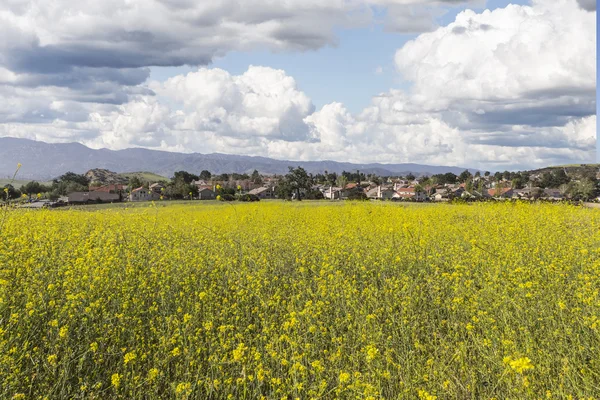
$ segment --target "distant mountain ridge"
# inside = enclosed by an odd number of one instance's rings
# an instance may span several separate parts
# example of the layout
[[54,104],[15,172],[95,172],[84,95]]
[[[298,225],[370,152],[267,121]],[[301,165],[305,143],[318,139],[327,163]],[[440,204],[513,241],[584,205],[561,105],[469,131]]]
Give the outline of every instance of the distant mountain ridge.
[[[82,174],[91,169],[104,169],[117,172],[146,171],[169,177],[176,171],[185,170],[194,173],[207,170],[215,174],[228,173],[250,173],[255,169],[264,174],[286,174],[289,166],[301,166],[311,173],[354,171],[359,170],[367,174],[372,173],[380,175],[404,175],[411,173],[416,175],[445,173],[450,172],[457,174],[467,169],[463,167],[447,166],[433,166],[410,163],[396,164],[383,164],[377,163],[363,164],[329,161],[295,161],[279,160],[262,157],[231,155],[216,153],[207,154],[193,153],[188,154],[137,148],[132,148],[123,150],[91,149],[79,143],[66,143],[54,144],[24,139],[8,137],[0,137],[0,178],[10,177],[14,173],[17,163],[21,163],[22,167],[17,176],[22,179],[50,180],[68,171]],[[469,169],[472,173],[478,170]]]

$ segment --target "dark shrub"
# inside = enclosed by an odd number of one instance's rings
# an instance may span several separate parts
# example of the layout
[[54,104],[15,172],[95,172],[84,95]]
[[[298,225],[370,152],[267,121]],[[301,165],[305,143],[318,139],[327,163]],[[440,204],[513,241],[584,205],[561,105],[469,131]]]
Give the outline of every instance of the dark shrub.
[[246,202],[253,202],[260,201],[260,198],[257,196],[253,194],[244,194],[239,197],[239,201]]

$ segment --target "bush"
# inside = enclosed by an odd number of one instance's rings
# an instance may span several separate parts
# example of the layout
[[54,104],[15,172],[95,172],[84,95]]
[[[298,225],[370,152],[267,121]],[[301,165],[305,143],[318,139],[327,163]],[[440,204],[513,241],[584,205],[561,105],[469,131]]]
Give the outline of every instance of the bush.
[[360,191],[354,191],[348,195],[348,200],[355,200],[364,201],[368,200],[368,198],[366,194],[364,192]]
[[260,201],[260,198],[257,196],[253,194],[244,194],[239,197],[239,201],[246,202],[253,202]]

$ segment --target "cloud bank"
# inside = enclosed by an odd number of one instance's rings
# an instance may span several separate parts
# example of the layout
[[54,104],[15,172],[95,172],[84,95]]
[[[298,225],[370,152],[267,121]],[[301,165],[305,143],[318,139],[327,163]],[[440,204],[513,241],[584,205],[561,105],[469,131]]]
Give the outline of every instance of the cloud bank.
[[380,6],[387,9],[386,18],[402,25],[402,18],[393,16],[453,2],[404,0],[350,1],[225,1],[205,3],[180,0],[109,2],[81,1],[75,6],[66,2],[40,3],[10,0],[0,14],[0,78],[0,135],[51,141],[79,141],[93,147],[122,148],[140,146],[170,150],[246,154],[303,160],[328,159],[358,162],[416,162],[492,168],[517,168],[569,162],[591,162],[595,156],[595,15],[591,3],[581,0],[533,1],[531,6],[514,6],[478,13],[466,9],[450,25],[438,28],[422,25],[417,30],[433,29],[400,47],[394,57],[397,73],[410,84],[410,90],[391,90],[374,96],[370,106],[353,115],[340,103],[327,104],[318,110],[285,71],[254,65],[241,75],[207,67],[160,82],[148,81],[150,65],[204,65],[227,50],[264,46],[276,50],[307,50],[334,43],[333,27],[366,23]]

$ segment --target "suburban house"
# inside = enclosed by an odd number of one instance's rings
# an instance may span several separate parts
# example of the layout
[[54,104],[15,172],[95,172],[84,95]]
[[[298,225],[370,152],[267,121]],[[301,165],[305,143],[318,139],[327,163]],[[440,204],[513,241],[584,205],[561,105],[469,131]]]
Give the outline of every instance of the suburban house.
[[514,189],[513,192],[513,198],[524,199],[534,199],[541,196],[543,194],[543,190],[537,187],[530,187],[528,188],[518,189]]
[[112,193],[101,191],[95,191],[91,192],[73,192],[68,194],[68,202],[71,204],[85,204],[91,202],[95,202],[99,203],[106,202],[117,202],[121,201],[121,196],[117,193]]
[[399,200],[409,200],[409,199],[417,201],[423,201],[427,199],[427,194],[423,191],[418,191],[413,187],[409,187],[407,188],[401,188],[397,190],[393,196],[394,199]]
[[450,190],[446,188],[442,188],[440,189],[436,189],[436,191],[434,195],[433,194],[433,199],[436,201],[445,201],[449,200]]
[[234,182],[234,186],[233,187],[237,189],[238,186],[241,187],[241,190],[246,192],[259,188],[263,186],[262,184],[255,183],[251,180],[247,179],[243,180],[238,180]]
[[149,186],[149,187],[151,191],[155,193],[160,194],[164,191],[165,187],[163,184],[159,183],[154,183]]
[[156,193],[149,189],[147,189],[143,187],[138,187],[140,188],[133,189],[129,197],[129,201],[147,201],[156,200],[160,199],[160,195]]
[[329,188],[322,189],[323,196],[327,199],[334,200],[342,198],[341,197],[341,188],[337,187],[330,186]]
[[105,185],[97,187],[92,187],[92,185],[89,189],[90,192],[98,192],[115,193],[124,192],[126,189],[126,185],[120,184],[108,184],[110,185]]
[[192,180],[191,184],[199,187],[202,186],[210,186],[209,183],[203,180]]
[[465,190],[461,195],[460,197],[462,198],[471,199],[480,199],[484,197],[483,194],[475,190],[467,191]]
[[543,192],[543,197],[544,197],[551,200],[561,200],[564,198],[563,193],[559,190],[561,189],[553,188],[545,188]]
[[510,188],[492,188],[487,190],[487,195],[491,197],[498,198],[503,198],[508,199],[513,197],[514,193],[514,189]]
[[366,194],[369,199],[390,200],[394,197],[395,191],[390,188],[386,188],[386,187],[383,188],[380,186],[375,187],[377,188],[373,188],[369,190]]
[[216,193],[209,187],[203,187],[198,189],[198,199],[201,200],[212,200],[216,199]]
[[274,198],[274,191],[272,188],[266,187],[261,187],[249,191],[248,194],[257,196],[258,198],[263,199],[267,199]]

